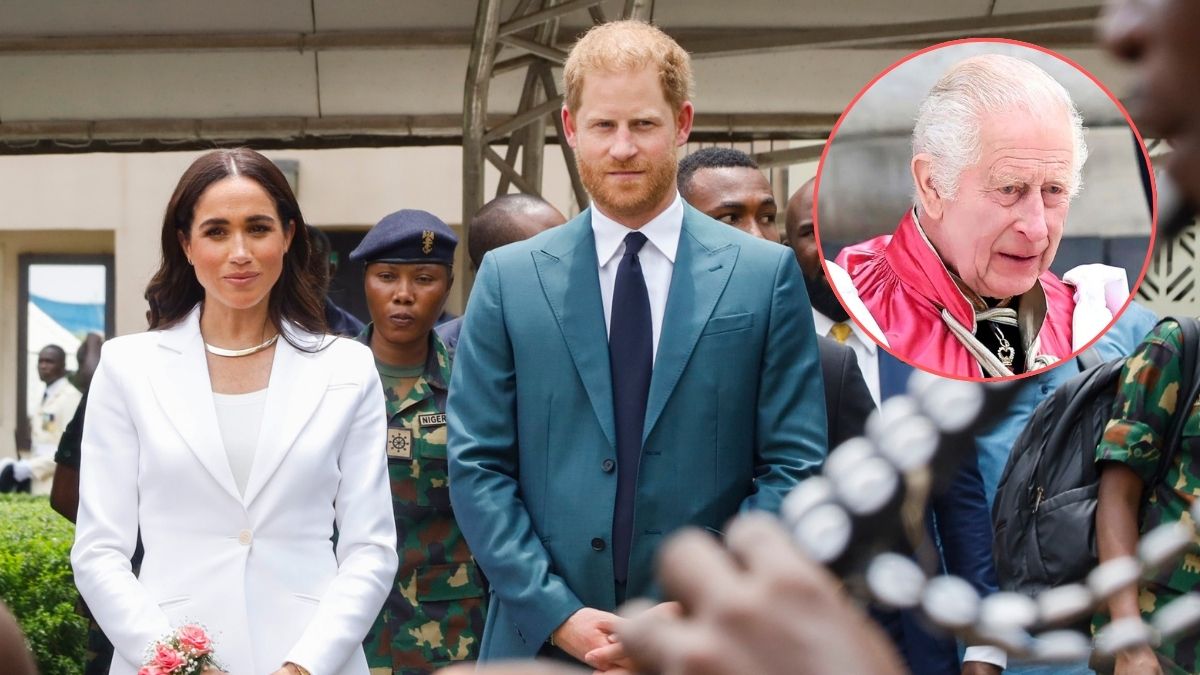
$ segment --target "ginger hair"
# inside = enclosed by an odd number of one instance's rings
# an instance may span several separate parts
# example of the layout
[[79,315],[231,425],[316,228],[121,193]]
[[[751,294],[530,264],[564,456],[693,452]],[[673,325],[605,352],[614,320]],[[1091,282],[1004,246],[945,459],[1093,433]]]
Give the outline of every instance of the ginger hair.
[[594,26],[574,44],[565,63],[563,78],[566,107],[573,113],[578,111],[581,101],[584,79],[588,73],[600,71],[611,72],[637,71],[652,65],[657,69],[664,96],[674,113],[678,113],[684,103],[692,98],[694,84],[690,56],[680,45],[658,28],[639,20],[621,20]]

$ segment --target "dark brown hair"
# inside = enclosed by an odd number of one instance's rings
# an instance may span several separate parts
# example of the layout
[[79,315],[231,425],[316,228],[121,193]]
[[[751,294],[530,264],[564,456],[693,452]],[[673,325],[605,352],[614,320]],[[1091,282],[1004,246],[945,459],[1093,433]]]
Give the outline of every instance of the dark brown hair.
[[249,148],[215,150],[201,156],[183,174],[169,202],[164,216],[161,236],[162,262],[146,289],[145,296],[150,306],[148,314],[150,330],[168,328],[182,320],[204,296],[204,291],[187,260],[179,239],[190,237],[195,207],[203,193],[213,184],[226,178],[240,176],[253,180],[265,190],[275,204],[278,218],[285,232],[292,231],[292,241],[284,256],[281,275],[269,295],[268,316],[283,337],[299,348],[284,329],[284,321],[290,321],[306,331],[319,334],[326,332],[324,317],[324,300],[321,288],[324,261],[312,257],[309,235],[295,196],[282,173],[269,159]]

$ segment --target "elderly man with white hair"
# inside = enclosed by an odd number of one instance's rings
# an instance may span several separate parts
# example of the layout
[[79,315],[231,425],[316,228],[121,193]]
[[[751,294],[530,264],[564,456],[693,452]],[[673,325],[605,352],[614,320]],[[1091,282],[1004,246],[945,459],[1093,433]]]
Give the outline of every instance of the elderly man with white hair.
[[915,187],[914,208],[905,214],[894,233],[847,248],[837,258],[892,350],[913,364],[944,375],[975,377],[1001,377],[1033,371],[1065,358],[1091,341],[1108,323],[1129,295],[1125,271],[1097,264],[1074,269],[1061,280],[1048,270],[1058,249],[1071,200],[1080,190],[1082,167],[1087,156],[1081,116],[1063,86],[1038,67],[1022,59],[996,54],[963,59],[942,76],[921,104],[913,134],[911,172]]

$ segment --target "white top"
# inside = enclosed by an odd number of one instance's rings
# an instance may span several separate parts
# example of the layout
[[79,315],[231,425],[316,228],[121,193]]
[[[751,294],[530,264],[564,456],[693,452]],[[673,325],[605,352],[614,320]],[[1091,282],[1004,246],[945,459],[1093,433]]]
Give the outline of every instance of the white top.
[[244,394],[227,394],[213,393],[218,426],[229,464],[239,492],[244,495],[254,458],[264,412],[267,392],[265,388],[260,390]]
[[1130,293],[1125,269],[1101,264],[1086,264],[1074,268],[1063,275],[1062,280],[1074,287],[1075,309],[1072,316],[1072,350],[1080,350],[1105,330],[1127,301]]
[[65,375],[47,385],[43,397],[45,401],[55,396],[60,390],[69,385],[69,381]]
[[32,457],[53,458],[62,434],[75,412],[81,399],[81,394],[64,375],[46,386],[42,399],[37,405],[30,419],[30,424]]
[[[880,392],[878,344],[851,318],[844,322],[849,325],[851,332],[844,344],[854,350],[858,364],[876,407],[880,405]],[[813,308],[812,312],[816,334],[823,336],[829,336],[830,330],[837,322]]]
[[682,200],[677,192],[674,201],[661,213],[637,230],[625,226],[610,218],[593,205],[592,223],[598,260],[598,271],[607,332],[611,327],[611,309],[618,266],[625,250],[624,239],[631,232],[641,232],[648,240],[638,254],[648,292],[652,326],[652,347],[655,360],[659,342],[671,279],[681,231],[684,211]]

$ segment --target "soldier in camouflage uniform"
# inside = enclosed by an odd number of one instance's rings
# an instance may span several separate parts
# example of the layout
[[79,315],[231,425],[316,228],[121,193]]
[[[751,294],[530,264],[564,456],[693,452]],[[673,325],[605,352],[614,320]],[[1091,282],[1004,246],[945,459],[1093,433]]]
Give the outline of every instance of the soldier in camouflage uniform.
[[[1096,461],[1118,463],[1131,470],[1142,483],[1143,507],[1139,530],[1144,533],[1163,523],[1182,522],[1193,525],[1188,508],[1200,493],[1200,410],[1194,401],[1181,402],[1190,407],[1178,453],[1171,460],[1163,482],[1153,486],[1162,452],[1166,447],[1172,420],[1179,404],[1179,391],[1188,387],[1181,374],[1182,333],[1177,322],[1167,320],[1158,324],[1128,360],[1122,371],[1114,412],[1096,452]],[[1200,589],[1200,545],[1194,540],[1185,555],[1174,565],[1160,570],[1137,590],[1136,605],[1147,621],[1159,608],[1183,594]],[[1200,662],[1200,641],[1194,633],[1158,647],[1155,654],[1164,673],[1195,673]],[[1100,516],[1106,506],[1104,483],[1097,509],[1097,540],[1111,523]],[[1108,614],[1099,614],[1094,621],[1095,630],[1108,621]],[[1132,603],[1136,597],[1128,593],[1123,601]],[[1107,470],[1102,464],[1102,481]]]
[[451,367],[450,354],[432,329],[444,306],[452,281],[452,264],[457,238],[445,224],[427,212],[406,210],[385,217],[367,235],[349,258],[366,264],[364,287],[372,322],[357,339],[373,350],[384,388],[389,422],[386,448],[401,562],[394,585],[364,644],[372,675],[428,673],[453,662],[476,659],[486,613],[484,582],[456,522],[450,505],[447,472],[445,406]]

